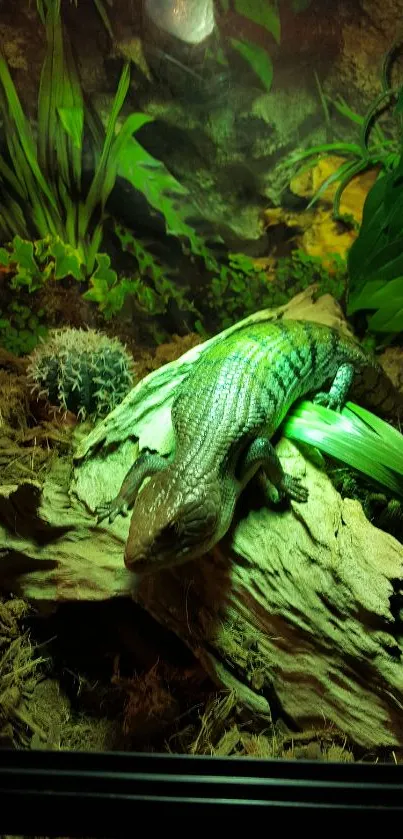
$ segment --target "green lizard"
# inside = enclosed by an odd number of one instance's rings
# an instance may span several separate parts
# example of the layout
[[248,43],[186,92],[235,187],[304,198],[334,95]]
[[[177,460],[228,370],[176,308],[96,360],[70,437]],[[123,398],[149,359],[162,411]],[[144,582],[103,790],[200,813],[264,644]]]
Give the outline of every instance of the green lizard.
[[[199,557],[216,544],[229,530],[238,496],[255,475],[275,486],[279,493],[299,502],[306,501],[308,494],[298,478],[285,473],[270,440],[294,402],[301,397],[316,394],[313,400],[336,410],[342,409],[351,385],[360,385],[367,404],[383,414],[393,411],[400,396],[377,363],[368,356],[357,342],[326,326],[316,323],[278,319],[245,326],[204,351],[178,389],[172,405],[172,420],[175,437],[174,453],[168,458],[149,452],[143,452],[129,471],[116,498],[99,509],[99,521],[107,517],[111,523],[119,514],[127,515],[130,507],[134,506],[125,552],[126,567],[141,572],[154,571]],[[331,386],[327,393],[321,390],[328,382]],[[144,479],[151,477],[140,493]]]

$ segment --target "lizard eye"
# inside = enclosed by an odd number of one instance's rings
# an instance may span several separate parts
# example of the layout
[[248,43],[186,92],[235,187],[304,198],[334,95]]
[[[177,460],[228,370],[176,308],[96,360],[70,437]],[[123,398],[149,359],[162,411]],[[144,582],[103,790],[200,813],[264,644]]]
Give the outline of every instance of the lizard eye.
[[174,546],[178,536],[178,528],[176,523],[170,523],[163,528],[155,538],[155,544],[162,546]]

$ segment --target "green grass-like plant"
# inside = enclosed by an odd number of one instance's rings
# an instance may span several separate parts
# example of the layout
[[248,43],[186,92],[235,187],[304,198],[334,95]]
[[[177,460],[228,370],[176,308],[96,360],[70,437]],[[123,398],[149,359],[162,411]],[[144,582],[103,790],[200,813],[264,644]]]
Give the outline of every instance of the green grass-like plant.
[[[359,174],[370,169],[379,168],[385,172],[394,171],[400,158],[401,132],[401,90],[390,85],[388,79],[389,69],[396,50],[395,44],[386,55],[383,63],[381,77],[382,91],[363,116],[350,107],[342,96],[333,99],[324,93],[316,73],[315,76],[327,126],[331,129],[330,107],[334,108],[339,114],[357,127],[358,137],[356,142],[335,141],[303,149],[298,149],[290,155],[285,163],[285,167],[299,174],[314,167],[323,156],[334,155],[342,157],[344,161],[323,183],[312,198],[308,206],[312,207],[329,187],[336,183],[338,184],[333,203],[334,218],[344,220],[340,212],[340,203],[344,191],[353,178]],[[378,117],[385,109],[390,110],[393,106],[397,129],[394,133],[383,129],[379,123]]]
[[118,118],[127,94],[130,80],[130,68],[128,63],[124,66],[105,131],[94,136],[95,158],[94,176],[85,196],[82,190],[83,139],[86,120],[88,128],[93,128],[94,122],[85,106],[77,69],[67,33],[62,24],[60,12],[60,0],[42,0],[42,11],[46,29],[47,50],[42,70],[38,101],[38,122],[37,141],[25,115],[4,56],[0,49],[0,110],[4,123],[9,158],[0,157],[0,180],[3,192],[0,213],[0,236],[5,242],[17,234],[26,239],[28,233],[33,239],[58,238],[76,251],[83,279],[93,271],[101,242],[106,214],[106,204],[115,183],[121,150],[131,139],[133,134],[151,118],[141,113],[129,115],[117,136],[115,132]]
[[286,437],[309,444],[363,473],[403,498],[403,435],[386,422],[355,403],[348,402],[340,413],[305,400],[297,405],[285,420],[282,431]]

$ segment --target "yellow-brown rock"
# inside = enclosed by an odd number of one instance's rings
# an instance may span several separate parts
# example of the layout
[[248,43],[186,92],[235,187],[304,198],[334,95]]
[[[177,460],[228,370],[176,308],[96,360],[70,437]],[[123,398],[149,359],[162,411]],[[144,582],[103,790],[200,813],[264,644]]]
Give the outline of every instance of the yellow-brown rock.
[[[327,187],[313,208],[299,212],[285,210],[281,208],[271,208],[265,211],[265,220],[268,227],[284,224],[291,228],[295,227],[297,231],[293,240],[295,247],[304,250],[308,255],[321,257],[330,269],[332,262],[331,258],[335,253],[345,259],[349,250],[357,235],[357,231],[341,224],[333,219],[333,202],[338,185],[338,181]],[[290,188],[294,194],[309,199],[315,195],[325,181],[345,162],[344,158],[333,156],[320,159],[312,169],[304,171],[301,175],[297,175],[290,181]],[[377,170],[372,169],[353,178],[344,191],[340,204],[340,213],[353,219],[358,226],[361,222],[365,199],[377,176]]]
[[[320,159],[314,167],[293,178],[290,183],[290,187],[294,194],[302,197],[311,198],[315,195],[327,178],[334,174],[341,165],[346,162],[344,158],[337,156],[329,156]],[[375,181],[378,173],[374,168],[358,175],[351,181],[343,192],[340,207],[340,213],[352,216],[357,223],[361,223],[363,206],[369,190]],[[336,181],[325,190],[321,197],[321,203],[332,204],[340,182]]]
[[301,237],[301,242],[300,246],[308,255],[321,257],[324,264],[329,268],[333,260],[328,258],[336,254],[345,259],[349,250],[357,235],[355,229],[348,229],[333,219],[332,210],[326,210],[321,208],[316,211],[311,225],[307,227]]

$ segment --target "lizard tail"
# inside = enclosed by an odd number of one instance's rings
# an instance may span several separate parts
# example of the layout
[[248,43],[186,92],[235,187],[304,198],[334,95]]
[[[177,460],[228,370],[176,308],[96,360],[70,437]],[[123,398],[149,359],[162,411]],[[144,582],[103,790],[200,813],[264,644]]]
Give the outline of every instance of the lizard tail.
[[386,419],[393,420],[400,431],[402,429],[403,421],[403,393],[398,390],[392,381],[380,365],[374,364],[367,367],[360,371],[354,384],[352,389],[351,398],[356,400],[366,408],[376,414]]

